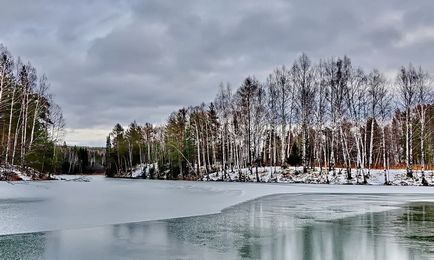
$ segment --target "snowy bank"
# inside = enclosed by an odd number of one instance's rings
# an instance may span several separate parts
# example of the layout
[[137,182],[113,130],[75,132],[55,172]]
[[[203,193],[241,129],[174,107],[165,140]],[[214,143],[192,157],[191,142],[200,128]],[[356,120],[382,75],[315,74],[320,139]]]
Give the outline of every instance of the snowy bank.
[[158,163],[147,164],[143,163],[142,164],[138,164],[133,167],[129,169],[125,172],[125,171],[115,174],[114,178],[150,178],[154,178],[155,174],[157,174],[158,170]]
[[52,180],[52,178],[46,174],[41,173],[31,168],[27,167],[22,167],[14,165],[1,165],[0,168],[0,181],[20,181],[41,180]]
[[[250,169],[246,168],[238,170],[227,170],[226,174],[222,171],[215,172],[205,176],[200,180],[207,181],[227,181],[250,182],[257,182],[256,170],[258,173],[259,182],[290,183],[319,184],[363,184],[363,176],[361,172],[356,169],[351,169],[351,178],[349,180],[345,169],[336,168],[335,171],[326,172],[324,169],[322,173],[318,168],[310,170],[306,173],[303,173],[302,167],[294,167],[283,169],[280,167],[259,167]],[[386,173],[389,185],[402,186],[423,186],[422,179],[422,174],[419,172],[413,172],[413,178],[408,178],[404,169],[398,170],[391,170]],[[384,170],[373,169],[368,172],[365,168],[365,173],[367,184],[374,185],[384,185],[386,181]],[[433,171],[425,171],[426,186],[434,186],[434,175]]]

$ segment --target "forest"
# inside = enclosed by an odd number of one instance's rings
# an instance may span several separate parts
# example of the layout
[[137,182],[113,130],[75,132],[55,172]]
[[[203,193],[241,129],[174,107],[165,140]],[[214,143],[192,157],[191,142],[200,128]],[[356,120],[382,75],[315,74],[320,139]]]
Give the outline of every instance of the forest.
[[362,176],[365,183],[371,169],[406,169],[407,176],[411,178],[416,170],[423,174],[434,166],[434,122],[433,83],[430,74],[421,68],[410,64],[398,68],[393,78],[389,78],[377,69],[366,71],[352,63],[349,57],[323,59],[315,63],[305,54],[301,54],[290,66],[277,67],[262,83],[252,75],[247,77],[238,88],[232,89],[229,83],[219,85],[217,94],[213,102],[182,108],[170,114],[165,124],[157,126],[147,123],[143,125],[133,122],[126,128],[117,123],[107,138],[106,152],[107,158],[106,175],[111,176],[130,176],[137,165],[144,165],[148,174],[143,177],[177,179],[198,179],[211,172],[222,171],[222,181],[227,178],[227,172],[248,168],[252,172],[263,166],[301,166],[303,173],[317,169],[321,173],[342,169],[350,179],[353,170]]
[[44,74],[38,75],[35,67],[29,62],[25,63],[19,58],[15,59],[4,45],[0,45],[0,166],[18,166],[22,169],[29,167],[42,173],[57,173],[70,174],[104,172],[105,160],[105,149],[88,147],[71,147],[64,144],[60,145],[64,135],[65,122],[61,109],[54,101],[53,96],[49,93],[50,83]]
[[64,120],[61,109],[54,101],[52,96],[49,92],[50,84],[46,76],[38,74],[35,67],[29,62],[25,63],[19,58],[15,59],[11,54],[6,47],[0,44],[0,165],[17,165],[23,167],[28,166],[43,172],[49,172],[54,171],[58,157],[56,153],[56,143],[61,139],[64,125]]
[[105,166],[107,176],[131,176],[138,166],[146,166],[145,178],[198,179],[212,172],[223,171],[222,180],[228,177],[226,173],[248,169],[253,173],[260,166],[301,166],[304,173],[315,170],[326,173],[342,169],[350,179],[354,170],[365,180],[371,169],[405,169],[408,177],[412,177],[415,170],[423,174],[434,167],[434,89],[431,75],[422,68],[411,64],[398,68],[393,77],[387,77],[377,69],[366,71],[352,63],[349,57],[323,59],[313,63],[306,54],[300,55],[291,65],[278,67],[262,82],[252,75],[246,77],[239,87],[233,89],[229,83],[220,83],[215,99],[211,102],[182,108],[170,114],[165,125],[139,124],[133,121],[127,128],[117,123],[107,138],[105,151],[97,148],[59,146],[65,124],[61,109],[54,101],[49,91],[50,84],[45,74],[39,75],[32,64],[13,57],[5,46],[0,44],[0,165],[17,165],[51,173],[88,173],[100,171]]

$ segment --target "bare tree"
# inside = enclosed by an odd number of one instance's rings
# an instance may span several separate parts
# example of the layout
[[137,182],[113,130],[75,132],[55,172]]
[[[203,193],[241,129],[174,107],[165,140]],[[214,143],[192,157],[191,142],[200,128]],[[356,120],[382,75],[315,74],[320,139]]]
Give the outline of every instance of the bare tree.
[[349,89],[347,103],[349,114],[350,121],[353,125],[351,131],[354,137],[355,145],[357,154],[356,155],[357,181],[359,181],[359,176],[363,175],[363,182],[365,182],[364,163],[365,154],[364,153],[364,146],[362,129],[362,125],[366,118],[365,112],[368,104],[366,90],[366,84],[367,78],[364,73],[361,69],[357,69],[357,70],[353,72],[349,84]]
[[219,120],[220,120],[220,129],[221,149],[222,157],[221,167],[224,172],[223,178],[226,178],[227,172],[227,162],[229,161],[230,165],[234,166],[233,149],[234,144],[235,143],[231,142],[229,134],[230,120],[232,109],[232,91],[230,86],[228,83],[225,87],[222,82],[219,87],[219,90],[214,102]]
[[[2,111],[8,107],[7,103],[3,101],[3,96],[6,91],[6,87],[9,87],[9,92],[12,90],[13,93],[7,93],[11,96],[10,101],[12,105],[10,106],[12,107],[9,112],[10,117],[9,115],[8,133],[5,146],[6,146],[5,157],[5,162],[8,163],[9,150],[11,139],[12,117],[13,105],[15,101],[15,92],[16,88],[13,79],[13,72],[12,72],[14,64],[13,59],[9,52],[4,46],[0,44],[0,116],[2,115]],[[6,130],[6,124],[3,124],[3,126]],[[0,155],[2,152],[2,148],[0,148]],[[5,116],[8,114],[4,113],[3,115]],[[0,146],[3,147],[3,143]]]
[[248,166],[251,172],[252,172],[254,150],[255,148],[253,142],[254,140],[252,135],[254,124],[253,120],[255,111],[254,106],[254,101],[258,93],[260,87],[259,83],[256,79],[252,77],[247,77],[244,81],[242,86],[238,90],[236,94],[237,105],[238,105],[240,115],[239,119],[243,126],[243,136],[245,146],[248,151],[244,151],[244,159]]
[[[278,85],[273,74],[270,74],[267,79],[266,83],[267,99],[267,115],[269,127],[268,132],[268,138],[269,136],[268,145],[268,159],[270,162],[270,167],[274,167],[276,167],[277,159],[276,134],[277,126],[279,118],[279,107],[278,109],[279,94],[280,94]],[[271,168],[271,178],[273,177],[273,169]],[[284,139],[284,135],[282,135],[281,139]],[[284,155],[284,147],[282,150]],[[276,171],[276,168],[274,168],[274,171]]]
[[[391,104],[392,100],[392,96],[390,93],[389,88],[385,79],[381,80],[382,84],[378,85],[376,90],[377,94],[378,110],[378,118],[377,122],[378,122],[381,128],[382,132],[382,150],[383,168],[384,174],[385,184],[389,184],[388,167],[388,151],[386,143],[386,129],[388,124],[390,124],[390,119],[392,107]],[[373,139],[372,134],[371,135],[371,139]],[[373,131],[372,127],[370,131]],[[383,76],[380,77],[384,78]]]
[[47,103],[45,102],[47,98],[47,93],[49,86],[47,78],[44,74],[39,81],[38,89],[35,96],[34,101],[35,104],[33,109],[34,109],[33,119],[29,144],[29,148],[30,150],[34,140],[35,130],[36,125],[37,121],[40,116],[41,108],[43,109],[47,109]]
[[426,126],[427,120],[426,115],[427,113],[428,105],[433,102],[433,86],[430,78],[428,73],[424,72],[420,66],[417,72],[416,89],[416,100],[418,105],[416,108],[416,112],[418,113],[420,128],[420,160],[422,177],[424,185],[428,184],[425,178],[425,167],[426,169],[425,160],[426,162],[425,153]]
[[412,109],[415,103],[417,96],[417,88],[418,76],[416,71],[411,64],[407,67],[402,67],[397,77],[397,83],[399,90],[400,98],[402,106],[405,112],[405,141],[406,161],[407,177],[413,177],[413,151],[412,142],[413,136],[412,113]]
[[[374,134],[374,128],[376,120],[380,113],[380,101],[385,101],[381,99],[383,99],[386,93],[385,85],[386,81],[384,76],[377,70],[373,70],[368,76],[368,96],[369,100],[370,122],[370,138],[368,164],[368,175],[372,167],[373,161]],[[382,105],[386,105],[385,103]]]
[[313,81],[314,79],[314,71],[310,61],[306,54],[302,54],[294,64],[292,70],[293,83],[296,90],[296,96],[295,100],[299,114],[299,122],[301,126],[302,132],[302,154],[303,172],[307,172],[307,148],[309,127],[311,124],[313,117],[312,115],[313,113],[315,98],[316,89]]
[[279,119],[281,130],[280,137],[281,141],[280,146],[280,152],[281,164],[284,164],[286,157],[289,153],[291,142],[291,135],[292,121],[294,109],[294,101],[293,103],[294,94],[293,87],[291,83],[291,78],[290,71],[288,71],[284,65],[274,71],[272,79],[277,87],[277,99],[277,107]]
[[262,166],[262,160],[263,162],[262,154],[262,150],[264,142],[263,141],[265,126],[266,120],[265,122],[266,112],[266,93],[262,85],[259,85],[253,100],[253,139],[254,155],[256,170],[256,179],[258,183],[260,180],[258,172],[258,166]]

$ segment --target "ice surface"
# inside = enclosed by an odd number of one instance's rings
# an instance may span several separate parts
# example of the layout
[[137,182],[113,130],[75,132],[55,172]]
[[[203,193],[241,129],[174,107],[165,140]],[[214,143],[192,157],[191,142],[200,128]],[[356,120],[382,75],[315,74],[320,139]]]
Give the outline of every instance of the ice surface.
[[[144,259],[296,259],[329,260],[341,259],[386,260],[432,259],[432,248],[431,235],[434,229],[432,221],[434,207],[432,203],[412,203],[396,207],[396,203],[404,196],[397,194],[329,194],[281,194],[259,198],[225,209],[222,213],[192,217],[101,226],[88,228],[0,236],[0,259]],[[368,211],[368,214],[356,214],[362,209]],[[406,195],[420,198],[421,195]]]
[[226,208],[236,204],[266,195],[286,193],[315,193],[344,194],[348,193],[359,194],[396,194],[403,193],[416,195],[421,193],[425,196],[400,196],[398,202],[425,200],[434,200],[433,189],[429,187],[414,187],[343,185],[327,185],[283,184],[207,182],[166,181],[131,179],[107,179],[101,176],[92,176],[89,182],[73,181],[61,181],[0,183],[0,234],[7,234],[89,227],[111,224],[124,223],[217,213]]

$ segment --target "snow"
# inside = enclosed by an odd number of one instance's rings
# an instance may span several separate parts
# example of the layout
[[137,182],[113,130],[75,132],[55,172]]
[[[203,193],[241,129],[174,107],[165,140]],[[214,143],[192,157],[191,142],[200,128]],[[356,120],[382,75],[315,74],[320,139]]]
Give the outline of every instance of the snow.
[[139,164],[133,167],[131,171],[125,172],[121,174],[118,174],[118,177],[125,177],[136,178],[140,178],[144,176],[150,176],[151,170],[152,169],[158,169],[158,165],[157,163],[149,164],[141,163],[143,164]]
[[412,194],[403,196],[397,195],[390,199],[400,203],[413,200],[423,200],[434,201],[433,189],[429,187],[356,185],[288,184],[268,183],[206,182],[166,181],[135,179],[109,179],[102,176],[88,176],[89,182],[73,181],[17,182],[12,183],[0,182],[0,234],[7,234],[90,227],[103,225],[164,219],[217,213],[226,208],[245,201],[268,195],[288,193],[299,194],[305,193],[314,194],[347,194],[343,197],[348,198],[348,194]]
[[[301,172],[303,171],[302,167],[291,167],[283,170],[281,167],[258,167],[258,173],[260,181],[261,182],[294,183],[321,184],[360,184],[364,181],[361,173],[357,174],[357,169],[352,169],[352,179],[348,181],[345,169],[336,168],[335,172],[330,171],[327,175],[325,171],[321,174],[318,168],[305,174]],[[388,170],[388,178],[391,185],[402,186],[422,186],[422,177],[420,172],[413,172],[414,178],[407,178],[405,169],[401,169],[397,170]],[[247,167],[239,170],[227,170],[227,177],[224,181],[240,181],[240,176],[239,172],[241,172],[241,176],[245,175],[246,182],[256,182],[256,167],[250,171]],[[374,169],[370,170],[369,176],[367,173],[369,171],[365,168],[364,172],[368,175],[367,184],[374,185],[384,185],[385,181],[384,170]],[[221,181],[224,174],[223,170],[203,176],[202,180],[207,181]],[[434,186],[434,175],[433,171],[425,171],[425,177],[429,186]]]
[[29,167],[22,167],[15,165],[1,165],[0,168],[0,181],[16,181],[20,180],[24,181],[37,180],[45,180],[50,179],[50,175],[41,173],[36,170]]
[[144,168],[145,166],[144,164],[140,164],[136,166],[135,166],[132,171],[131,176],[131,177],[136,178],[142,176],[144,172]]
[[28,176],[21,172],[16,172],[17,175],[24,181],[29,181],[33,179],[29,176]]
[[32,179],[32,178],[14,166],[0,166],[0,179],[5,176],[8,175],[10,176],[11,174],[16,176],[20,178],[20,179],[24,181],[28,181]]

